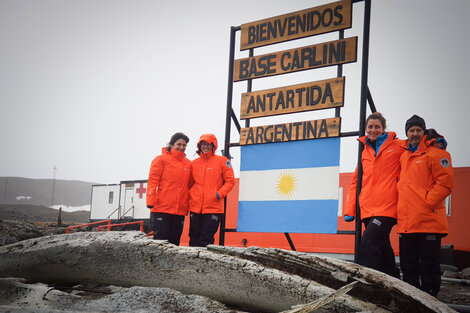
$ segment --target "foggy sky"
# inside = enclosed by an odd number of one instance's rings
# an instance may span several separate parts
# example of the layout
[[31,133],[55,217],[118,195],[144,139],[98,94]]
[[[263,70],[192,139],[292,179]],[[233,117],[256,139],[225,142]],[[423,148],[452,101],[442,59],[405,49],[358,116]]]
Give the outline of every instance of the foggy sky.
[[[122,180],[147,179],[150,162],[159,154],[174,132],[181,131],[191,137],[186,153],[189,159],[195,159],[196,141],[202,133],[214,133],[219,141],[219,153],[224,141],[230,27],[328,3],[334,1],[210,0],[197,1],[111,0],[0,0],[0,162],[0,176],[14,176],[34,178],[52,178],[53,168],[57,167],[56,178],[103,183],[116,183]],[[405,138],[404,123],[413,113],[422,116],[430,126],[446,136],[454,167],[470,166],[470,149],[466,132],[470,111],[468,104],[470,39],[468,32],[470,28],[470,2],[465,0],[442,1],[432,0],[374,0],[372,5],[369,77],[369,87],[378,110],[388,119],[388,130],[396,131],[400,138]],[[343,132],[358,130],[361,53],[359,49],[358,62],[344,66],[346,81],[345,105],[341,112]],[[253,80],[253,91],[336,77],[336,71],[334,67]],[[334,116],[334,110],[252,120],[252,126]],[[357,141],[353,138],[342,139],[341,172],[353,172],[357,159]],[[336,33],[256,49],[254,55],[336,39]],[[362,44],[362,15],[364,3],[353,4],[353,28],[345,31],[345,37],[359,36],[359,48]],[[239,115],[240,93],[247,91],[245,82],[234,84],[234,110]],[[235,147],[232,151],[235,172],[239,167],[239,150]],[[232,123],[232,142],[238,142],[238,133]],[[239,51],[238,38],[236,58],[246,57],[248,53]]]

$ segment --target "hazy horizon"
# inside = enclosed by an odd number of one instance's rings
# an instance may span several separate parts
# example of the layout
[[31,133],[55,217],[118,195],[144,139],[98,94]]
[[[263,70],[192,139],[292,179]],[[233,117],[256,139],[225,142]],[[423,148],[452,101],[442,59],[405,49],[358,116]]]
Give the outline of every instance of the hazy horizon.
[[[256,1],[242,0],[234,2],[210,0],[193,1],[113,0],[0,0],[0,68],[0,139],[2,151],[0,155],[0,176],[39,179],[60,179],[109,184],[127,180],[147,179],[151,161],[159,154],[173,133],[181,130],[191,138],[186,152],[189,159],[194,160],[197,140],[202,133],[215,133],[219,143],[218,154],[224,145],[230,27],[317,6],[334,1]],[[378,110],[387,118],[388,128],[404,138],[404,123],[411,115],[418,114],[426,120],[426,125],[444,135],[455,167],[470,167],[470,147],[462,127],[466,124],[470,111],[465,95],[470,67],[470,43],[468,39],[470,1],[406,0],[372,1],[369,59],[369,88]],[[361,68],[362,26],[364,2],[353,3],[353,27],[345,31],[345,38],[358,36],[358,62],[344,65],[342,74],[346,77],[345,104],[341,111],[341,132],[358,131]],[[336,77],[336,66],[253,80],[253,91]],[[250,120],[252,126],[334,117],[334,109],[314,112],[294,114]],[[341,138],[340,172],[353,172],[356,164],[358,144],[355,137]],[[337,39],[337,32],[255,49],[255,55]],[[234,83],[233,106],[236,115],[240,116],[240,96],[246,89],[246,82]],[[231,148],[233,167],[238,178],[240,164],[239,148]],[[235,59],[246,57],[249,52],[239,50],[240,38],[237,34]],[[239,136],[232,122],[231,142],[238,142]]]

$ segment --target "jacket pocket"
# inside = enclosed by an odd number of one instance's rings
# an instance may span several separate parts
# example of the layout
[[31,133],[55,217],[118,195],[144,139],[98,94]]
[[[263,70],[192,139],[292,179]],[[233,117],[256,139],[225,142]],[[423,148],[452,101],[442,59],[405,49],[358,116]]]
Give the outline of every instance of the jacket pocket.
[[174,201],[170,191],[167,189],[161,189],[159,188],[157,192],[156,202],[156,206],[170,206],[172,201]]
[[418,211],[422,212],[426,212],[429,211],[429,207],[426,200],[426,196],[427,192],[426,189],[422,188],[418,186],[410,186],[409,188],[409,192],[404,195],[404,198],[406,202],[407,202]]
[[209,193],[205,195],[206,197],[207,204],[210,206],[217,206],[219,205],[221,200],[217,199],[217,192],[214,188],[214,190],[209,191]]

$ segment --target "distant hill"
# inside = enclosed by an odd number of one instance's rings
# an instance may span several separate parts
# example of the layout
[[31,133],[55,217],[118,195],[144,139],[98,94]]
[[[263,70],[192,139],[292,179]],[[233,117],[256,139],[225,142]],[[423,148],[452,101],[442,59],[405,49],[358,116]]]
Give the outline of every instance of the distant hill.
[[[3,220],[7,220],[27,222],[48,222],[57,223],[59,214],[59,210],[49,208],[44,206],[24,205],[8,205],[2,204],[0,207],[0,225]],[[85,223],[89,222],[90,212],[88,211],[77,211],[73,212],[61,212],[61,219],[64,224],[77,223]]]
[[[50,207],[53,187],[53,179],[35,179],[16,177],[0,177],[0,204],[23,204]],[[65,180],[55,179],[54,196],[53,205],[78,206],[89,205],[91,202],[91,188],[95,183],[72,180]]]

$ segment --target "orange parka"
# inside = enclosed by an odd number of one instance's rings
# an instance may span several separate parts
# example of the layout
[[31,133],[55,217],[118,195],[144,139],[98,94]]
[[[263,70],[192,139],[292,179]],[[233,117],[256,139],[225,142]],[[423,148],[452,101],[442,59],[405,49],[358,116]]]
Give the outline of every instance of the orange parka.
[[[404,151],[401,147],[404,141],[397,138],[395,132],[386,132],[387,136],[383,143],[381,144],[377,153],[366,141],[366,135],[357,139],[364,144],[364,149],[362,153],[361,159],[363,170],[362,186],[359,198],[362,219],[374,216],[381,216],[397,218],[397,208],[398,198],[397,183],[400,170],[399,160]],[[357,183],[357,167],[350,183],[344,215],[355,216]]]
[[147,206],[153,206],[151,212],[167,213],[177,215],[187,215],[189,207],[189,186],[191,166],[191,161],[185,157],[185,153],[172,149],[169,152],[167,148],[162,148],[162,154],[154,159],[151,164],[147,186],[147,191],[146,202]]
[[[232,189],[235,182],[234,173],[230,162],[226,157],[215,155],[215,151],[217,148],[217,140],[215,136],[211,134],[201,135],[198,145],[202,141],[214,144],[215,149],[207,153],[201,153],[199,157],[191,163],[191,172],[193,185],[190,190],[190,211],[201,214],[209,214],[211,213],[220,214],[224,213],[224,199]],[[219,199],[217,197],[218,193]]]
[[405,152],[402,155],[400,160],[401,168],[400,179],[398,185],[399,196],[397,230],[398,233],[438,233],[444,235],[448,233],[448,227],[446,214],[444,200],[452,191],[454,180],[454,174],[450,155],[447,151],[434,147],[435,139],[427,141],[427,137],[425,134],[419,144],[417,150],[413,153],[408,148],[408,140],[404,143],[402,148]]

